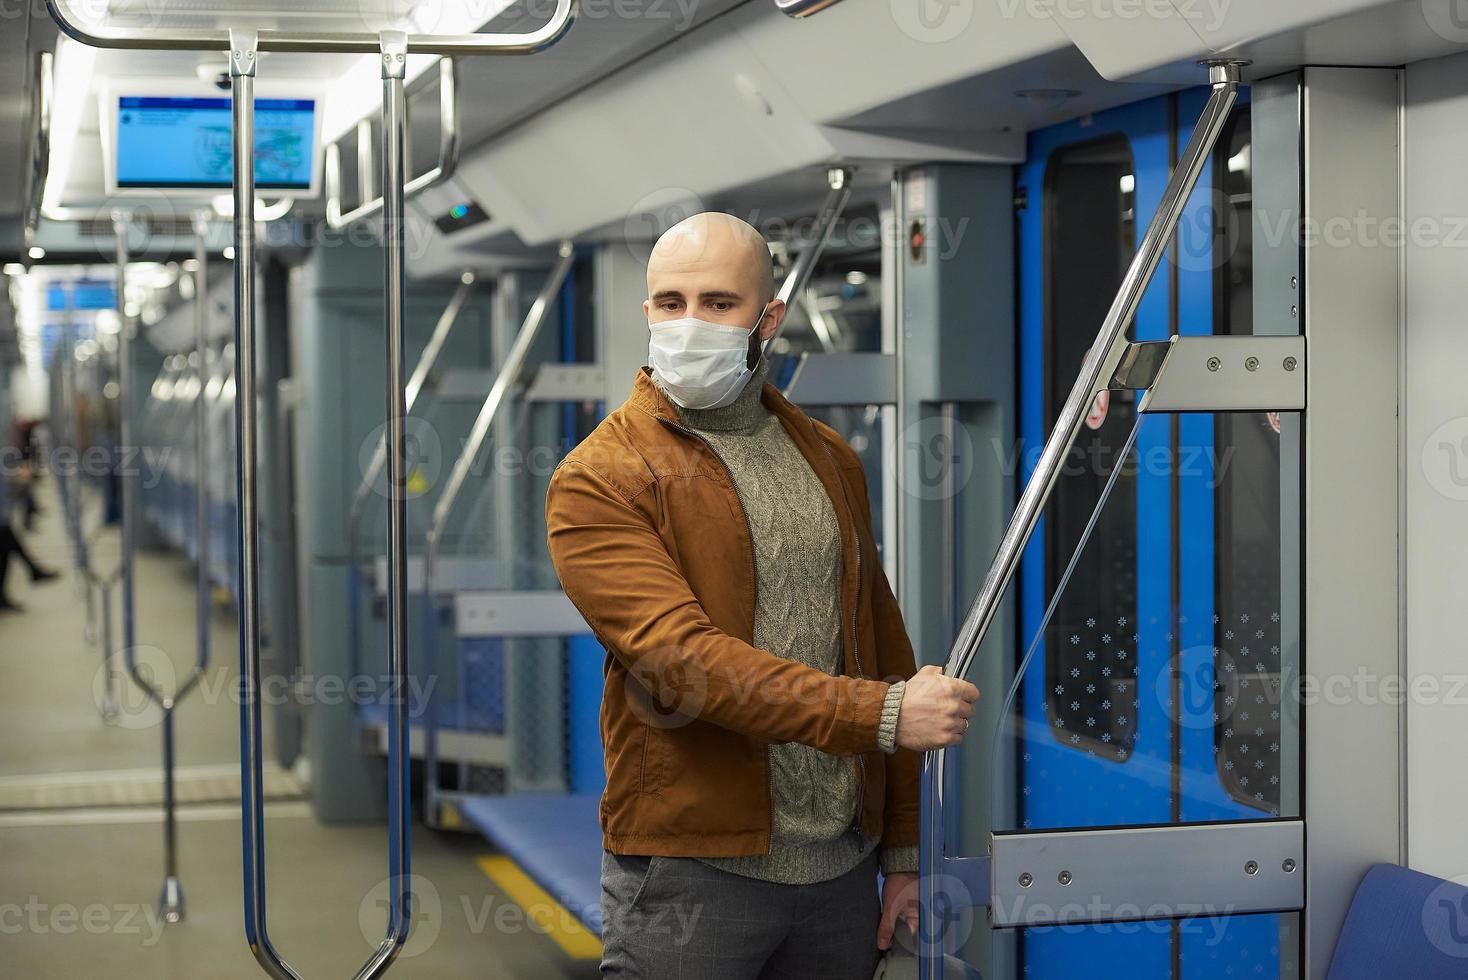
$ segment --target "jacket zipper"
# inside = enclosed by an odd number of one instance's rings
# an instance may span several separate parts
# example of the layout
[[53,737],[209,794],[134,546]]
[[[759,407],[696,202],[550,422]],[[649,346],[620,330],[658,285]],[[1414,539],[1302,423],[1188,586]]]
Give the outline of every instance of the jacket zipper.
[[[862,583],[861,570],[861,554],[859,534],[856,524],[856,516],[844,481],[826,442],[812,424],[812,434],[820,444],[834,472],[841,487],[843,499],[852,518],[856,577],[856,589],[852,612],[852,651],[858,677],[864,676],[859,649],[859,613]],[[859,752],[856,757],[858,775],[858,788],[856,812],[853,817],[852,827],[860,837],[862,833],[862,818],[864,811],[864,790],[866,778],[864,758]]]

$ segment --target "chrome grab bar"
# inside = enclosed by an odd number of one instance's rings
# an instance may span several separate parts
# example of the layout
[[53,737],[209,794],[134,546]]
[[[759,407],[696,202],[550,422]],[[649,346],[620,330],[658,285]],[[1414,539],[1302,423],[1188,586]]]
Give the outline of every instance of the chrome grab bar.
[[[472,270],[461,274],[459,284],[441,315],[407,383],[405,397],[405,410],[411,413],[420,394],[469,297],[478,281]],[[355,556],[360,521],[373,487],[382,471],[386,458],[385,435],[377,443],[372,456],[352,500],[348,520],[348,532],[349,546]]]
[[[1056,482],[1062,464],[1096,395],[1108,389],[1128,346],[1126,330],[1174,232],[1187,201],[1237,99],[1241,61],[1206,61],[1211,89],[1209,98],[1169,181],[1143,239],[1127,271],[1018,502],[986,577],[956,636],[944,668],[945,676],[966,676],[1018,566],[1022,554]],[[948,751],[939,749],[926,754],[923,766],[919,954],[920,980],[937,980],[949,941],[942,923],[947,910],[938,908],[941,880],[947,859],[943,810]]]
[[[408,181],[404,188],[405,200],[442,183],[454,174],[458,164],[460,143],[459,135],[456,61],[446,56],[439,61],[440,93],[440,135],[437,164],[430,170]],[[341,229],[356,221],[380,213],[383,205],[382,195],[365,201],[349,212],[342,212],[341,169],[340,145],[334,141],[325,146],[324,175],[327,221],[330,228]],[[364,119],[357,127],[358,149],[358,186],[365,189],[371,185],[370,125]]]
[[774,0],[776,8],[792,18],[804,18],[821,11],[840,1],[838,0]]
[[[207,640],[196,648],[195,664],[171,694],[143,672],[136,655],[136,587],[135,583],[136,521],[132,476],[124,471],[119,477],[122,517],[121,577],[122,581],[123,651],[125,666],[133,681],[161,711],[165,875],[160,900],[162,919],[170,924],[182,921],[186,909],[177,870],[176,796],[174,790],[175,759],[174,712],[177,705],[197,686],[208,667],[209,651]],[[134,445],[130,399],[133,389],[131,347],[135,326],[127,315],[125,289],[129,254],[127,240],[129,221],[119,210],[111,215],[116,241],[117,284],[116,307],[119,320],[118,372],[119,440],[124,457],[142,448]],[[203,412],[202,366],[200,385],[195,411]],[[202,334],[203,312],[195,312],[196,333]],[[185,365],[177,373],[179,380],[188,372]],[[196,295],[196,307],[202,307],[202,294]],[[200,624],[201,632],[207,629],[207,619]],[[201,602],[200,608],[207,617],[207,607]],[[107,595],[104,589],[104,611],[107,605]]]
[[[364,576],[361,571],[361,521],[373,487],[381,474],[386,458],[385,436],[379,439],[350,506],[347,527],[349,589],[348,618],[349,652],[354,676],[360,673],[360,651],[361,583]],[[405,395],[405,412],[411,413],[446,342],[453,330],[477,282],[476,274],[467,270],[461,274],[460,283],[441,315],[407,383]]]
[[[851,169],[843,167],[832,167],[826,172],[829,190],[817,214],[814,240],[800,252],[777,293],[776,298],[789,305],[793,298],[802,294],[827,243],[851,195]],[[761,346],[764,350],[779,336],[789,315],[785,317],[776,330]]]
[[36,117],[36,131],[32,142],[31,174],[23,226],[25,247],[31,246],[40,219],[46,184],[49,176],[51,120],[53,106],[54,56],[52,52],[42,52],[37,55],[36,68],[37,75],[33,109]]
[[[429,613],[424,629],[431,634],[435,604],[433,574],[443,535],[457,499],[484,444],[506,394],[520,379],[529,353],[575,260],[574,246],[567,240],[559,245],[558,257],[530,308],[480,408],[463,449],[460,453],[433,511],[426,537],[423,570],[425,605]],[[425,812],[430,823],[438,821],[437,766],[437,718],[430,705],[424,712],[425,738]],[[435,643],[426,644],[426,651],[436,671]]]
[[[99,48],[170,50],[218,50],[231,52],[231,60],[239,50],[232,45],[246,33],[256,41],[251,52],[277,51],[307,53],[380,53],[380,35],[399,32],[287,32],[272,30],[241,32],[232,28],[176,30],[154,28],[132,29],[111,28],[75,13],[73,0],[46,0],[47,9],[62,31],[80,43]],[[558,0],[550,21],[533,31],[516,33],[476,33],[445,35],[419,34],[405,35],[407,53],[446,56],[481,54],[529,54],[541,51],[559,41],[571,27],[577,13],[577,0]]]

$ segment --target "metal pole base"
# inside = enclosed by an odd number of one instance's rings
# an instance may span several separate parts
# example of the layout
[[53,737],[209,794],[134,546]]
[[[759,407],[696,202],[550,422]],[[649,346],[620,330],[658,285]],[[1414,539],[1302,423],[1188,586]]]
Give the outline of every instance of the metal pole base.
[[185,916],[185,907],[184,896],[177,876],[170,876],[165,879],[160,896],[159,905],[161,916],[164,922],[172,924],[181,922]]
[[104,699],[100,707],[101,718],[105,724],[115,726],[118,722],[121,713],[119,702],[115,695],[109,693]]

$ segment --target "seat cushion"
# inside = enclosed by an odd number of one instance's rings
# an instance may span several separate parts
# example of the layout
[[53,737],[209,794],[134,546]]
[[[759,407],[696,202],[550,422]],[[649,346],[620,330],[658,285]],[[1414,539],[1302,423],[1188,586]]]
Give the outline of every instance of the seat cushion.
[[460,804],[461,815],[519,865],[523,871],[597,936],[601,936],[601,833],[598,819],[599,795],[583,794],[522,793],[468,798]]
[[1385,864],[1372,867],[1363,879],[1352,902],[1331,962],[1328,980],[1376,980],[1401,977],[1416,980],[1460,980],[1468,975],[1468,887],[1398,866]]

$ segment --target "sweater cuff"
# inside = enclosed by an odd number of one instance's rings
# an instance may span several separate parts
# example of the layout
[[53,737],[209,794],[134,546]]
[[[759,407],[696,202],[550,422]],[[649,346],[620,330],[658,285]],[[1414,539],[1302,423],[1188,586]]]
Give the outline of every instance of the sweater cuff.
[[883,874],[888,875],[899,873],[917,873],[919,869],[919,846],[906,846],[905,847],[885,848],[880,849],[880,867]]
[[896,734],[903,694],[905,687],[905,681],[896,681],[889,686],[884,699],[878,730],[878,746],[884,753],[891,754],[896,750]]

